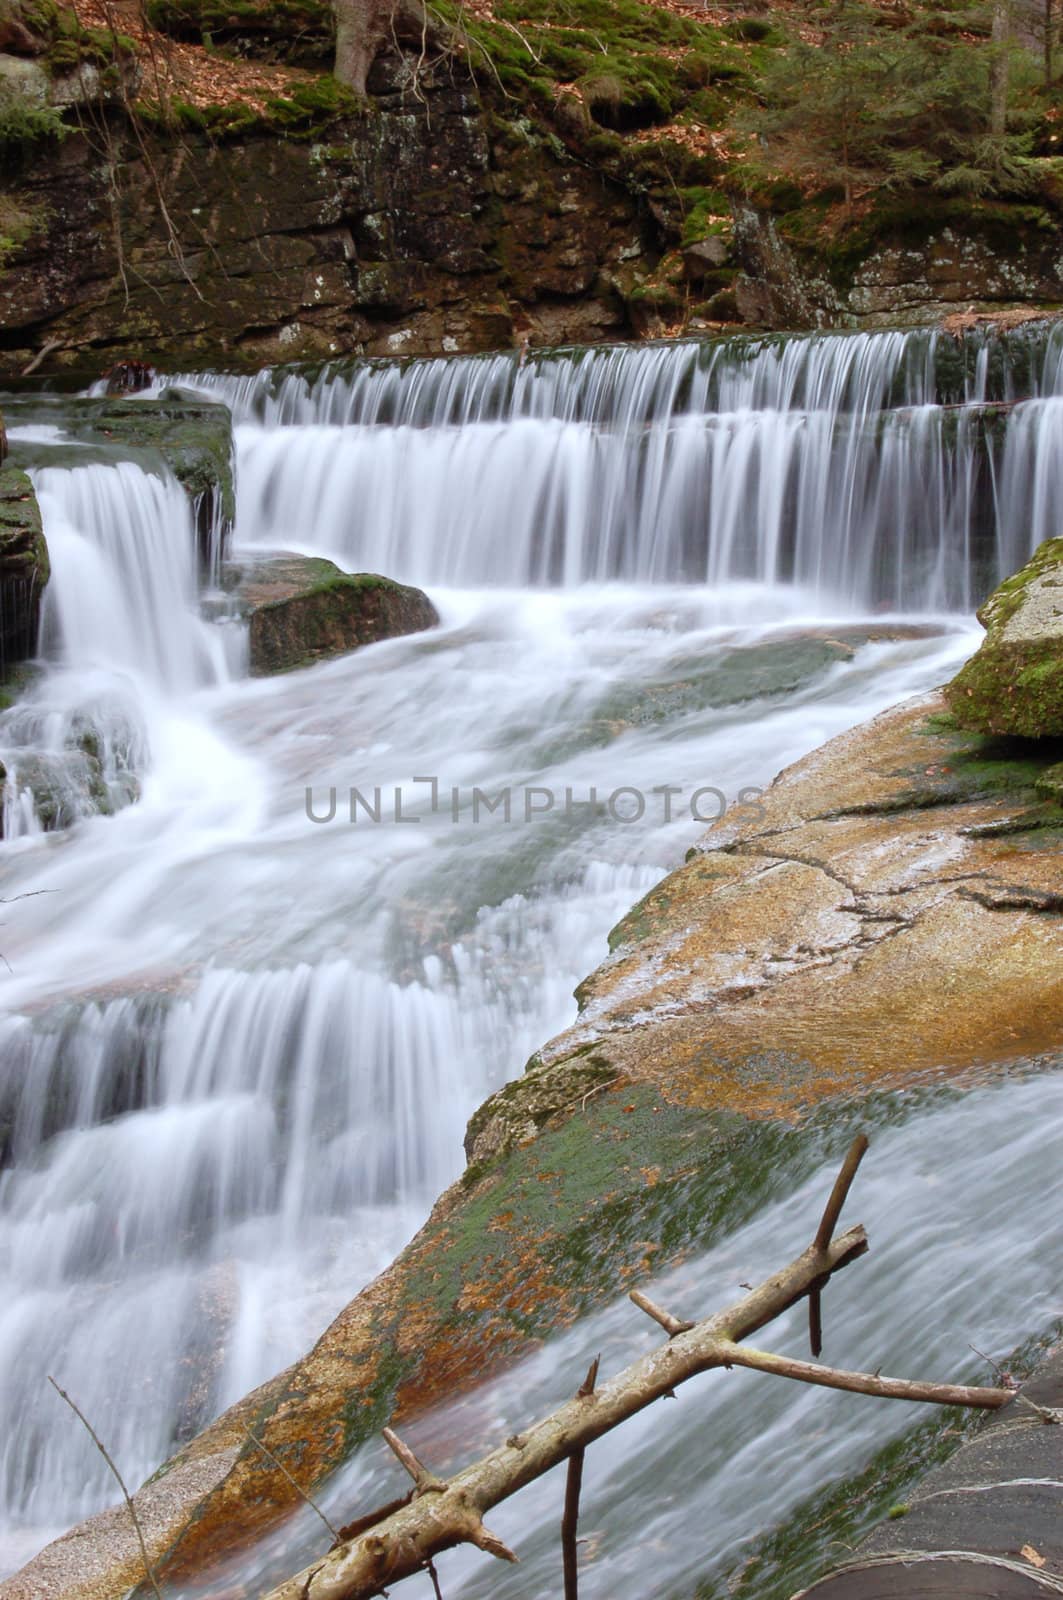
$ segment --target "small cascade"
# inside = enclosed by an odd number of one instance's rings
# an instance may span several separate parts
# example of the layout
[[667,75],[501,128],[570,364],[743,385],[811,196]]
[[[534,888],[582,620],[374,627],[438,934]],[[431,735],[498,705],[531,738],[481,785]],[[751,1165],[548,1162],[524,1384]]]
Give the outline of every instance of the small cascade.
[[382,571],[407,581],[455,586],[564,586],[601,581],[797,584],[836,605],[928,610],[971,609],[1031,548],[1031,526],[1000,487],[1004,481],[1027,484],[1056,471],[1057,415],[1050,397],[1060,385],[1063,336],[1055,329],[959,341],[929,331],[759,339],[556,353],[521,364],[515,355],[326,368],[313,379],[296,372],[191,380],[231,405],[240,425],[239,535],[245,541],[324,553],[348,568]]
[[37,689],[0,720],[0,756],[7,774],[3,799],[3,838],[12,839],[59,827],[120,807],[136,797],[150,755],[149,704],[228,680],[230,649],[223,633],[198,617],[196,537],[192,506],[180,486],[124,461],[113,465],[94,463],[75,469],[47,467],[33,473],[52,563],[52,576],[44,596],[40,651],[53,670]]
[[[9,1289],[0,1308],[0,1368],[19,1381],[0,1384],[0,1499],[7,1519],[46,1514],[57,1493],[73,1515],[102,1502],[109,1491],[106,1465],[75,1435],[69,1437],[47,1405],[47,1373],[63,1373],[90,1416],[108,1420],[111,1443],[135,1478],[144,1476],[181,1437],[299,1352],[307,1314],[325,1321],[343,1304],[348,1273],[367,1277],[386,1263],[412,1222],[449,1179],[471,1104],[467,1087],[457,1094],[447,1075],[463,1044],[453,1000],[419,985],[398,986],[339,961],[281,972],[210,971],[190,998],[167,1002],[151,996],[90,1005],[36,1024],[18,1018],[0,1025],[0,1126],[9,1130],[0,1183],[0,1260]],[[292,1272],[292,1252],[313,1255],[312,1305],[290,1316],[294,1334],[260,1311],[267,1284]]]
[[135,676],[172,695],[226,679],[225,654],[217,633],[197,617],[196,538],[192,508],[184,491],[174,478],[164,480],[129,462],[112,465],[91,464],[77,469],[44,468],[33,475],[55,569],[45,600],[41,643],[46,656],[79,671],[99,669]]

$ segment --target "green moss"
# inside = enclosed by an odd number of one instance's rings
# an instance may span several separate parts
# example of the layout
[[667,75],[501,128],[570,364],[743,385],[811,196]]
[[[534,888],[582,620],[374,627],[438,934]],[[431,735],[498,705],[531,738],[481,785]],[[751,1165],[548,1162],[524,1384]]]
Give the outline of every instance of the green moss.
[[729,231],[731,224],[731,208],[729,200],[722,190],[708,186],[690,185],[681,192],[684,211],[681,238],[683,244],[693,243],[710,235]]
[[[967,662],[945,691],[952,711],[962,726],[983,732],[1042,739],[1063,738],[1063,613],[1063,605],[1057,606],[1054,624],[1046,608],[1057,586],[1063,596],[1063,539],[1047,540],[1023,569],[1000,585],[979,613],[988,631],[981,649]],[[1026,605],[1032,620],[1024,631],[1021,614]],[[1009,625],[1018,620],[1012,637],[1008,637]]]
[[321,0],[232,0],[232,4],[216,0],[149,0],[148,15],[153,25],[168,36],[213,48],[221,46],[238,55],[303,66],[326,65],[330,60],[334,45],[334,29],[330,7]]

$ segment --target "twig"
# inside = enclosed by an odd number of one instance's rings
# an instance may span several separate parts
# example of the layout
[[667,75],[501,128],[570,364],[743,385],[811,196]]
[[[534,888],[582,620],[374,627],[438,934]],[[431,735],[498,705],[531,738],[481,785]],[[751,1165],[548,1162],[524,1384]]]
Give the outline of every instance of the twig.
[[62,347],[63,341],[59,339],[53,339],[48,341],[27,365],[22,369],[21,377],[27,377],[33,374],[50,354]]
[[829,1245],[849,1191],[863,1157],[869,1146],[868,1136],[860,1133],[853,1141],[833,1187],[817,1231],[814,1242],[816,1250],[825,1251]]
[[67,1392],[49,1375],[47,1380],[80,1420],[117,1481],[128,1509],[137,1537],[145,1573],[158,1600],[162,1600],[162,1595],[149,1558],[141,1525],[131,1497],[117,1466],[88,1419]]
[[[853,1141],[833,1187],[818,1228],[814,1248],[824,1250],[829,1245],[850,1188],[869,1143],[867,1136],[861,1133]],[[822,1351],[822,1310],[821,1293],[825,1280],[812,1284],[808,1294],[809,1335],[811,1354],[817,1359]]]
[[[561,1534],[563,1568],[564,1600],[578,1600],[578,1566],[577,1533],[585,1451],[581,1448],[574,1451],[569,1459]],[[598,1373],[600,1357],[596,1357],[589,1368],[586,1378],[577,1391],[577,1398],[588,1399],[593,1395]]]
[[415,1496],[431,1492],[444,1492],[448,1484],[430,1472],[413,1452],[388,1426],[382,1430],[383,1438],[415,1483]]
[[885,1377],[878,1374],[849,1371],[788,1358],[740,1344],[736,1344],[724,1353],[723,1364],[740,1366],[816,1385],[878,1397],[980,1409],[996,1409],[1011,1402],[1015,1397],[1015,1391],[1010,1389],[934,1383]]
[[654,1302],[641,1291],[635,1290],[630,1292],[629,1299],[667,1331],[671,1339],[679,1334],[691,1330],[696,1324],[677,1318]]
[[425,1568],[429,1575],[436,1600],[443,1600],[437,1570],[431,1558],[425,1562]]
[[300,1485],[277,1455],[255,1434],[246,1425],[244,1430],[249,1440],[257,1446],[260,1451],[269,1458],[287,1480],[314,1511],[323,1523],[335,1542],[340,1542],[341,1535],[307,1490]]

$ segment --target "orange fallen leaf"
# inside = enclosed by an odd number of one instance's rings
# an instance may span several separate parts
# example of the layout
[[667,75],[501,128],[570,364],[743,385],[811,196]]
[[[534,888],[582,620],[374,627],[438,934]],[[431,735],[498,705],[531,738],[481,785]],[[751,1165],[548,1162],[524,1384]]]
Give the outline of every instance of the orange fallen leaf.
[[1046,1564],[1046,1558],[1038,1553],[1035,1548],[1028,1544],[1023,1546],[1020,1553],[1023,1558],[1038,1569],[1043,1568]]

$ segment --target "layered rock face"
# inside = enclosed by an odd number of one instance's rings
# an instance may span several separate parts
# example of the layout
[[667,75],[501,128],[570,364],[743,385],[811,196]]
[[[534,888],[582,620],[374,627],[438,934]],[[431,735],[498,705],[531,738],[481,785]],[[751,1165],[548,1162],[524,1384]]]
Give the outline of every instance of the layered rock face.
[[[60,347],[50,363],[101,369],[119,356],[146,351],[158,364],[253,364],[358,352],[381,355],[500,348],[513,342],[515,318],[545,344],[623,335],[628,326],[620,286],[630,262],[652,254],[653,223],[640,218],[637,202],[616,185],[566,156],[515,111],[507,117],[486,110],[475,87],[449,66],[423,80],[418,96],[410,93],[405,63],[399,58],[374,68],[372,108],[339,120],[325,116],[286,139],[266,134],[218,143],[192,131],[140,147],[130,134],[123,152],[120,192],[109,191],[96,151],[78,134],[39,154],[11,191],[32,227],[0,271],[0,321],[6,329],[0,369],[17,374],[46,341]],[[135,265],[123,286],[122,261]],[[163,200],[175,234],[160,215]]]

